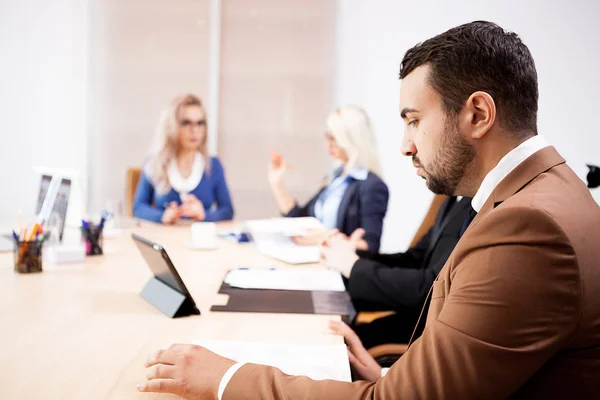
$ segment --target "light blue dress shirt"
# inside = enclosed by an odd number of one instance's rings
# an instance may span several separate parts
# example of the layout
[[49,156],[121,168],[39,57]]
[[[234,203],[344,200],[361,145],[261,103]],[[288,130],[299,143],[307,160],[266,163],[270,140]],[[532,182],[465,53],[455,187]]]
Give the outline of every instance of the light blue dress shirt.
[[329,230],[337,228],[338,212],[340,204],[351,180],[365,180],[369,172],[367,168],[361,166],[357,166],[350,171],[347,175],[342,175],[343,167],[338,168],[333,172],[332,177],[334,177],[329,184],[321,193],[315,204],[314,213],[316,218],[322,223],[325,228]]

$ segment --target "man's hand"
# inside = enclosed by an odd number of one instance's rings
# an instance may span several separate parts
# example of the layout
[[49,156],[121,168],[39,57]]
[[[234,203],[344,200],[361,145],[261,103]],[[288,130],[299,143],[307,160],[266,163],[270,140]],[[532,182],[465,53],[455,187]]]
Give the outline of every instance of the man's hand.
[[235,362],[211,352],[203,347],[184,344],[174,344],[166,350],[160,350],[150,356],[145,365],[148,369],[146,374],[147,382],[137,385],[138,392],[170,393],[184,398],[188,400],[204,399],[212,399],[217,400],[220,381],[226,372]]
[[349,278],[354,265],[359,258],[356,253],[356,247],[354,242],[348,239],[343,234],[337,234],[324,242],[321,248],[321,258],[324,265],[337,270],[347,278]]
[[189,218],[193,219],[197,221],[203,221],[206,216],[204,207],[201,201],[192,194],[187,194],[182,200],[181,211],[182,215]]
[[330,321],[329,327],[334,332],[343,336],[347,345],[349,360],[352,368],[359,378],[368,381],[377,381],[381,376],[381,368],[379,365],[363,346],[359,338],[351,328],[342,321]]

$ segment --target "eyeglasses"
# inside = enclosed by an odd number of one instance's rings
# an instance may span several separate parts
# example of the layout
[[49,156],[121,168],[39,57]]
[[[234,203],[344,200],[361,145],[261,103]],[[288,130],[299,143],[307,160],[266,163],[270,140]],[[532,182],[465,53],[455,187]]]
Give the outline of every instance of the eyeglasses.
[[180,121],[180,126],[188,128],[186,127],[194,126],[201,127],[206,125],[206,120],[204,119],[196,121],[192,121],[187,119],[183,119],[185,120]]

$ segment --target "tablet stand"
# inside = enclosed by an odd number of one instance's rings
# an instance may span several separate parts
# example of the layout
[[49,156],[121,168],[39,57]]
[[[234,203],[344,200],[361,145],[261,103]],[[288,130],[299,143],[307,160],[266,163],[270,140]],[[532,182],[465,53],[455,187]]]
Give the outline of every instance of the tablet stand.
[[181,293],[154,277],[153,276],[146,284],[140,294],[142,298],[143,298],[159,310],[169,317],[174,318],[192,315],[199,315],[200,311],[196,308],[191,300]]

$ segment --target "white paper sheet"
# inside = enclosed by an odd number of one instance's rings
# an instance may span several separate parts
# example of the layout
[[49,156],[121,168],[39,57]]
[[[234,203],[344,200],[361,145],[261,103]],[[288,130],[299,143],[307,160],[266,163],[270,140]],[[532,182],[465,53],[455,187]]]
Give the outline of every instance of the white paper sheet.
[[300,264],[305,264],[320,263],[320,248],[317,246],[302,246],[291,243],[285,244],[283,243],[279,244],[267,242],[260,242],[256,241],[255,244],[258,251],[265,255],[293,265]]
[[254,243],[259,252],[266,255],[280,260],[290,264],[317,263],[320,261],[320,248],[317,246],[301,246],[294,243],[291,238],[293,236],[302,236],[306,234],[309,229],[324,229],[317,219],[310,217],[306,218],[277,218],[262,220],[247,221],[245,224],[246,229],[251,233]]
[[351,376],[346,346],[342,344],[326,345],[298,345],[274,343],[245,342],[210,340],[197,340],[192,343],[206,348],[213,352],[238,362],[244,362],[267,365],[278,368],[283,372],[290,375],[305,376],[317,380],[329,379],[350,382]]
[[275,218],[260,220],[245,221],[247,226],[254,231],[273,233],[288,237],[305,235],[310,229],[324,229],[321,223],[315,217],[304,217],[300,218]]
[[324,291],[345,291],[345,287],[340,273],[334,270],[323,268],[315,268],[308,267],[304,268],[270,269],[261,269],[257,268],[247,269],[236,269],[229,272],[225,278],[225,282],[234,287],[249,289],[268,289],[291,290]]

